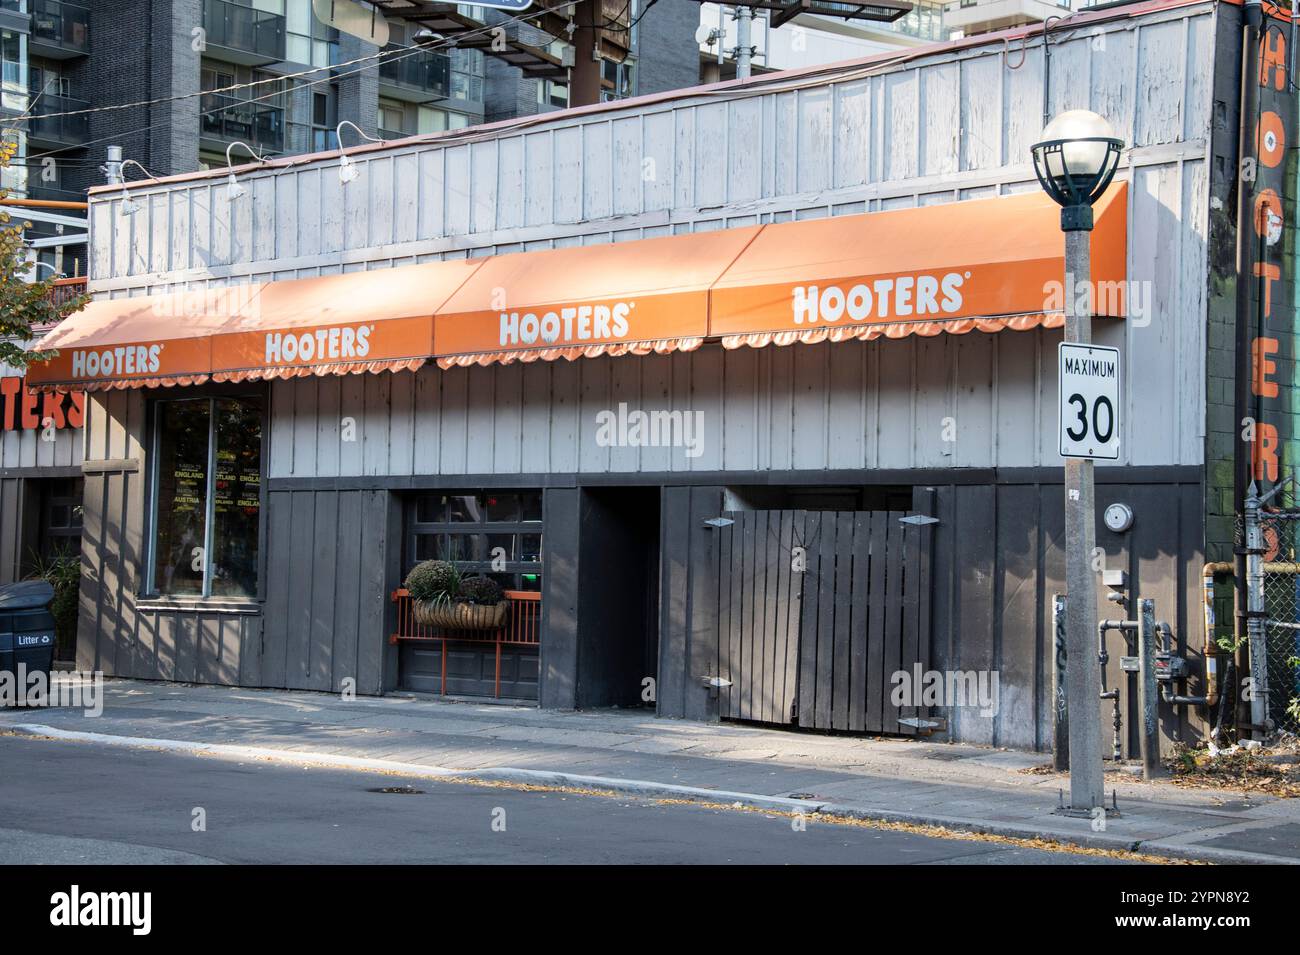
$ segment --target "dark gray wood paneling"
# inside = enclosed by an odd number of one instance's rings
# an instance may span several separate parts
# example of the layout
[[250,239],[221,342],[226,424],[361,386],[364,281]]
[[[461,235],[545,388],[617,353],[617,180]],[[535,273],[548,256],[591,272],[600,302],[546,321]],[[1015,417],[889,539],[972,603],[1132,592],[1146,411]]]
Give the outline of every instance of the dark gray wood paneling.
[[703,720],[718,719],[719,700],[702,681],[716,674],[718,663],[718,534],[703,521],[721,515],[723,491],[720,487],[664,488],[661,499],[659,660],[658,675],[658,715]]
[[[949,711],[953,739],[1019,748],[1049,749],[1051,742],[1050,602],[1054,593],[1064,593],[1063,487],[1058,483],[1018,482],[1007,479],[997,486],[943,485],[936,487],[934,578],[930,651],[932,668],[940,671],[997,669],[1000,695],[998,713],[990,720],[972,706]],[[1199,483],[1127,484],[1098,482],[1097,512],[1113,501],[1129,502],[1137,515],[1132,531],[1113,536],[1098,522],[1097,543],[1105,551],[1107,567],[1124,569],[1130,573],[1130,598],[1155,598],[1157,617],[1172,624],[1180,642],[1200,643],[1199,586],[1203,533]],[[1117,632],[1108,637],[1108,685],[1120,687],[1124,757],[1136,755],[1135,706],[1129,678],[1119,672],[1119,655],[1130,652]],[[1204,729],[1204,714],[1189,708],[1174,709],[1161,704],[1162,743],[1168,748],[1175,738],[1196,741]],[[1110,701],[1101,701],[1104,753],[1112,751],[1112,717]],[[1125,617],[1123,607],[1105,600],[1105,587],[1098,586],[1098,617]],[[1200,655],[1189,653],[1194,673],[1200,673]],[[1193,680],[1187,689],[1199,693],[1199,681]]]
[[267,606],[259,635],[257,622],[244,622],[247,631],[238,635],[241,643],[255,639],[264,647],[259,663],[263,685],[340,692],[350,678],[359,694],[378,694],[384,689],[390,593],[399,581],[390,578],[388,491],[316,492],[300,491],[269,493]]
[[715,675],[718,641],[717,614],[717,535],[703,523],[721,514],[724,490],[719,487],[692,487],[689,536],[691,569],[689,583],[690,590],[689,669],[684,678],[684,717],[692,719],[718,719],[717,697],[702,683],[705,678]]
[[[314,502],[314,525],[311,564],[313,571],[311,585],[309,653],[305,674],[307,687],[317,690],[327,690],[332,686],[332,654],[338,631],[335,625],[335,599],[338,585],[352,586],[356,578],[350,581],[340,581],[337,577],[337,567],[339,556],[347,543],[340,536],[338,514],[341,503],[340,496],[316,494]],[[360,543],[358,538],[351,543]]]
[[[968,671],[990,671],[996,664],[994,649],[996,644],[995,617],[994,569],[997,550],[996,496],[994,487],[958,487],[956,491],[954,536],[955,544],[954,564],[956,623],[954,634],[956,657],[950,664],[953,668]],[[959,738],[965,741],[992,744],[995,740],[995,719],[982,716],[976,708],[965,707],[952,710]]]
[[100,622],[99,617],[101,576],[100,571],[101,556],[104,552],[103,521],[105,476],[97,474],[87,474],[83,485],[82,578],[80,589],[77,652],[77,665],[80,670],[91,671],[102,669],[100,665]]
[[996,578],[998,624],[999,702],[997,737],[999,744],[1033,750],[1038,744],[1037,713],[1047,698],[1038,696],[1039,648],[1044,627],[1039,614],[1039,602],[1042,598],[1037,579],[1039,564],[1039,489],[1032,485],[1018,485],[998,488]]
[[22,480],[15,478],[2,478],[0,482],[0,584],[11,583],[21,578],[21,518]]
[[[297,689],[310,689],[310,668],[313,585],[317,570],[314,557],[315,501],[318,492],[293,492],[286,503],[291,513],[289,538],[269,541],[271,564],[283,559],[289,566],[286,612],[282,618],[285,630],[286,662],[285,685]],[[272,508],[277,504],[273,497]]]
[[687,487],[672,487],[663,489],[661,500],[661,547],[660,659],[657,678],[658,715],[666,717],[681,717],[685,715],[685,682],[688,645],[687,624],[689,609],[690,515],[691,489]]
[[[546,489],[543,499],[544,515],[542,628],[540,654],[539,700],[542,708],[573,709],[576,704],[575,677],[577,670],[579,556],[579,491],[575,488]],[[664,691],[661,680],[659,690]]]
[[271,546],[266,563],[266,597],[262,644],[262,676],[267,686],[285,686],[287,679],[288,642],[289,630],[285,624],[290,611],[289,586],[292,564],[289,560],[273,560],[269,557],[290,548],[279,543],[292,540],[292,492],[282,493],[272,492],[267,495],[268,513],[268,542]]

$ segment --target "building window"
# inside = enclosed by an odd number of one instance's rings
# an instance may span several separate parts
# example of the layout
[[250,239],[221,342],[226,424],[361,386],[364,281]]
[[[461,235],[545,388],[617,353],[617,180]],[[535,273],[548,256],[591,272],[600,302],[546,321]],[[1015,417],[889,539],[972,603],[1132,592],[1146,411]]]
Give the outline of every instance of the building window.
[[542,492],[538,490],[512,491],[449,492],[420,493],[409,502],[407,511],[408,543],[404,573],[421,560],[452,560],[467,575],[483,574],[493,578],[506,590],[541,590]]
[[40,545],[41,557],[47,562],[59,557],[77,557],[80,553],[83,512],[83,481],[79,478],[69,478],[42,482]]
[[162,400],[155,405],[152,486],[152,529],[149,568],[151,595],[251,598],[257,597],[261,502],[262,398],[255,396]]
[[403,136],[409,135],[414,131],[408,128],[406,107],[402,103],[384,99],[380,99],[378,107],[377,126],[380,138],[385,139],[399,138]]
[[338,148],[337,126],[338,126],[337,103],[338,93],[336,85],[331,84],[323,90],[312,91],[311,144],[311,151],[316,152],[328,151]]
[[550,79],[538,79],[537,99],[538,105],[564,108],[568,107],[569,97],[568,86]]

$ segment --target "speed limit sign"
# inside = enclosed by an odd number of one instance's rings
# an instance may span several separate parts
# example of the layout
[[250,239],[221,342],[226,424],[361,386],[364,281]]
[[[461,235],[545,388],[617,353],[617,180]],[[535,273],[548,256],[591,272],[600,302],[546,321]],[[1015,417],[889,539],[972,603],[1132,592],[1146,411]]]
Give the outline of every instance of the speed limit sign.
[[1059,446],[1062,457],[1113,460],[1119,457],[1120,435],[1120,354],[1118,349],[1088,344],[1062,342],[1059,346]]

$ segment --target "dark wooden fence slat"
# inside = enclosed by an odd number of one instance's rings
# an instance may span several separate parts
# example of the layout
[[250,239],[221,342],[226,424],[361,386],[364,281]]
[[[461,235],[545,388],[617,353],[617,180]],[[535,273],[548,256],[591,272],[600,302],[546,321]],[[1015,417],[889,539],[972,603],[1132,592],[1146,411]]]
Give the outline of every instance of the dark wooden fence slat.
[[[904,556],[904,594],[901,666],[914,673],[914,665],[919,659],[919,648],[918,644],[920,595],[919,589],[920,559],[920,531],[916,525],[903,525]],[[900,708],[895,717],[915,716],[920,712],[917,706],[919,701],[914,694],[912,706]],[[915,727],[900,723],[899,731],[906,734],[915,735],[917,731]],[[922,688],[914,685],[914,691]]]
[[854,512],[837,512],[836,517],[835,575],[832,584],[834,591],[832,729],[848,730],[850,718],[850,672],[852,631],[850,626],[851,618],[852,549],[855,523]]
[[816,692],[815,728],[831,728],[833,724],[833,710],[835,578],[835,555],[837,523],[835,512],[823,512],[818,546],[820,563],[817,579],[818,590]]
[[898,708],[891,702],[895,685],[894,676],[900,669],[902,664],[903,594],[903,558],[904,554],[903,525],[898,521],[906,514],[892,511],[888,515],[886,554],[887,560],[884,640],[883,679],[885,698],[882,716],[882,731],[888,733],[899,733]]
[[773,664],[775,653],[774,623],[775,555],[775,542],[772,538],[771,527],[773,511],[761,511],[757,513],[756,536],[757,565],[760,576],[760,584],[756,593],[755,614],[760,636],[756,642],[760,660],[756,675],[758,695],[757,719],[770,723],[773,719]]
[[869,602],[869,586],[870,512],[856,512],[853,516],[853,529],[850,627],[849,730],[861,732],[865,728],[867,697],[867,649]]
[[778,597],[777,618],[778,622],[777,661],[780,707],[777,717],[779,722],[789,723],[791,719],[797,676],[799,638],[799,592],[803,576],[793,571],[794,528],[801,515],[789,510],[782,510],[779,517],[780,569],[778,577]]
[[870,550],[868,595],[866,601],[867,614],[866,629],[867,653],[866,674],[867,696],[864,730],[871,732],[883,732],[883,710],[888,700],[889,688],[887,676],[884,672],[884,630],[885,626],[888,513],[879,511],[870,514]]
[[[731,584],[732,536],[734,524],[718,528],[718,580],[717,589],[719,605],[718,614],[719,637],[718,642],[718,662],[717,673],[723,680],[732,681],[736,672],[733,666],[731,635],[732,624],[731,620],[732,598]],[[731,717],[731,687],[719,688],[719,718]]]
[[741,685],[739,718],[749,720],[755,719],[754,679],[755,659],[754,645],[755,625],[753,610],[755,583],[755,516],[753,512],[742,512],[740,520],[743,557],[742,577],[743,583],[741,599],[742,635],[741,664],[744,676]]
[[[918,528],[920,556],[919,586],[918,645],[917,658],[923,673],[930,670],[932,636],[931,625],[934,525],[927,523]],[[934,488],[919,488],[914,491],[914,506],[919,513],[931,517],[937,516],[937,495]],[[917,711],[920,716],[932,716],[930,707],[920,707]]]
[[798,691],[798,721],[800,726],[809,727],[814,726],[817,680],[817,623],[819,590],[818,579],[821,564],[819,542],[815,539],[821,529],[822,514],[805,512],[802,543],[804,550],[805,569],[802,582],[799,621],[799,643],[800,657]]
[[742,685],[746,670],[743,659],[743,603],[744,571],[743,527],[739,522],[741,514],[732,514],[732,519],[738,522],[729,527],[731,548],[729,591],[730,597],[729,634],[728,638],[733,682],[728,694],[729,716],[739,718],[741,710]]

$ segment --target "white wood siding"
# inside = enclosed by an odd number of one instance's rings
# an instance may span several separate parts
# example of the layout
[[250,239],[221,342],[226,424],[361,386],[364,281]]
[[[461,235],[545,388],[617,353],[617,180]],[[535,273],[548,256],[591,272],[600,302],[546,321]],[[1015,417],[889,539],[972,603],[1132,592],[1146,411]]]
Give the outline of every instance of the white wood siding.
[[[142,295],[179,282],[227,284],[399,266],[434,259],[596,243],[1036,190],[1027,154],[1047,112],[1085,105],[1106,115],[1131,148],[1122,175],[1130,181],[1129,271],[1153,306],[1146,320],[1103,327],[1098,340],[1122,347],[1127,359],[1125,464],[1199,464],[1203,460],[1207,202],[1214,7],[1209,4],[1052,33],[1050,101],[1045,104],[1042,43],[1004,49],[1000,43],[921,59],[866,75],[850,71],[534,122],[472,141],[430,141],[356,157],[362,174],[344,188],[333,160],[240,175],[250,195],[230,204],[221,178],[153,190],[141,213],[123,218],[118,195],[101,193],[91,205],[92,291],[100,296]],[[1034,466],[1059,463],[1050,439],[1055,425],[1055,333],[1007,333],[888,342],[641,358],[276,383],[273,389],[271,476],[667,470]],[[664,449],[606,449],[594,444],[594,413],[624,400],[634,407],[703,410],[706,452],[693,460]],[[355,447],[338,442],[338,420],[355,417],[361,437]],[[942,418],[956,418],[957,442],[941,441]]]

